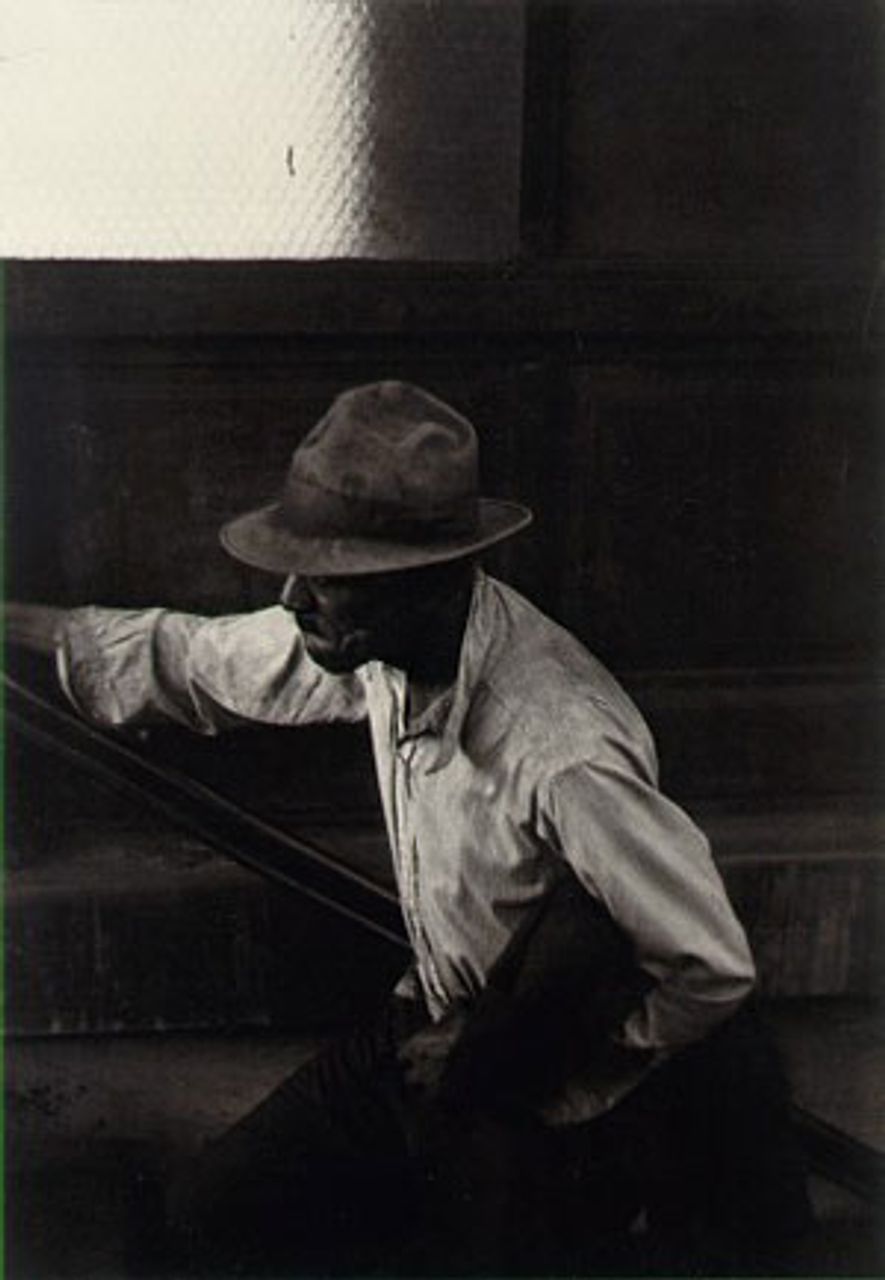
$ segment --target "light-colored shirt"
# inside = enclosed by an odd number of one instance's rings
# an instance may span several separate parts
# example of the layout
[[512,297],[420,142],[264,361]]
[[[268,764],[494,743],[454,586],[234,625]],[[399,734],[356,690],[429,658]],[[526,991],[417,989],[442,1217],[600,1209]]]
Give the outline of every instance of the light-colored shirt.
[[[169,719],[209,734],[247,723],[286,725],[368,718],[382,802],[405,921],[423,994],[432,1016],[438,1019],[452,1003],[475,995],[525,914],[560,877],[565,863],[627,933],[652,987],[616,1035],[621,1046],[652,1051],[652,1061],[702,1037],[737,1008],[754,984],[754,968],[744,932],[734,914],[704,836],[682,810],[659,792],[654,745],[642,717],[618,683],[577,640],[510,588],[478,571],[455,685],[428,708],[416,725],[406,728],[406,678],[402,672],[373,660],[346,677],[328,674],[310,659],[292,616],[280,607],[213,619],[164,610],[124,611],[90,607],[70,613],[58,651],[61,680],[74,706],[99,723],[118,725]],[[547,1116],[555,1123],[585,1119],[613,1104],[643,1073],[637,1070],[596,1093],[577,1080]]]

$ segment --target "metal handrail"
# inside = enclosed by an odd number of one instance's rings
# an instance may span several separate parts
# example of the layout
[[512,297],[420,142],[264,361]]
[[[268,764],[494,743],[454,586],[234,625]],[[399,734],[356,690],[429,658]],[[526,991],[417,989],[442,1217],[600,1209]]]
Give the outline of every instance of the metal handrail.
[[191,777],[148,757],[145,753],[86,722],[3,673],[6,724],[49,751],[94,774],[198,835],[209,845],[266,878],[307,896],[397,946],[408,946],[396,893],[345,865],[318,846],[263,819]]
[[817,1175],[842,1187],[881,1210],[885,1193],[885,1154],[867,1143],[852,1137],[803,1107],[793,1105],[793,1115],[808,1167]]

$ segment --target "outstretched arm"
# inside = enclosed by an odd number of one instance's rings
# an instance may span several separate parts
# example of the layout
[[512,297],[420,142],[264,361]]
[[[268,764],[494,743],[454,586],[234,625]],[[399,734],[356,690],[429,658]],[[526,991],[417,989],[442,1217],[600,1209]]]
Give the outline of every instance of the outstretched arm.
[[111,726],[173,721],[207,734],[242,724],[259,722],[285,724],[362,719],[366,713],[363,685],[356,676],[337,677],[326,674],[310,660],[291,616],[280,608],[216,618],[156,608],[132,610],[88,606],[74,609],[13,602],[6,609],[7,640],[12,645],[56,658],[62,687],[72,704],[88,719]]

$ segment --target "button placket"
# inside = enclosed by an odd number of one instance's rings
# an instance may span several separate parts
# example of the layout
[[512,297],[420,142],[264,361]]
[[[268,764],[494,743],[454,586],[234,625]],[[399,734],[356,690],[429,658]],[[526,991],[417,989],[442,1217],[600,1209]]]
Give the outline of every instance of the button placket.
[[429,996],[443,1008],[446,1003],[446,996],[423,921],[421,907],[421,873],[419,844],[414,825],[416,782],[416,760],[420,753],[417,741],[402,743],[397,751],[397,772],[404,802],[398,805],[400,818],[399,829],[401,844],[400,854],[403,873],[402,887],[407,924],[418,962]]
[[397,823],[397,839],[400,868],[400,889],[404,914],[414,949],[420,959],[421,945],[421,931],[419,926],[417,872],[415,841],[412,825],[412,784],[409,755],[410,743],[395,746],[394,759],[394,777]]

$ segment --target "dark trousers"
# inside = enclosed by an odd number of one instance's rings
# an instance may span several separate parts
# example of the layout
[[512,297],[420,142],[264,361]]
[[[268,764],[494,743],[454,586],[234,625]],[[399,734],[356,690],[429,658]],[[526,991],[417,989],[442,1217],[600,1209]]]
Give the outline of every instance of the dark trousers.
[[181,1180],[171,1200],[171,1218],[192,1270],[219,1276],[371,1275],[740,1274],[782,1272],[791,1240],[805,1224],[807,1206],[782,1074],[752,1010],[745,1008],[700,1043],[674,1056],[608,1113],[581,1125],[554,1130],[536,1120],[536,1104],[579,1064],[589,1065],[649,983],[636,967],[630,941],[569,873],[523,922],[489,975],[449,1060],[438,1098],[430,1106],[408,1089],[397,1059],[397,1046],[427,1018],[420,1007],[393,999],[378,1021],[332,1045],[288,1079],[257,1109],[210,1146]]
[[396,1060],[396,1044],[420,1024],[420,1012],[394,1000],[376,1023],[331,1045],[282,1084],[264,1103],[207,1148],[182,1178],[173,1198],[173,1217],[192,1272],[218,1276],[600,1274],[777,1274],[789,1270],[789,1244],[804,1225],[807,1209],[782,1078],[753,1012],[745,1009],[706,1040],[653,1073],[611,1112],[583,1125],[551,1130],[513,1106],[427,1111],[410,1096]]
[[278,1086],[259,1106],[215,1140],[209,1142],[172,1185],[168,1215],[174,1252],[189,1273],[222,1276],[369,1274],[387,1261],[398,1237],[407,1238],[423,1198],[409,1150],[407,1101],[396,1053],[396,1044],[426,1019],[419,1006],[393,999],[377,1020],[330,1044]]

